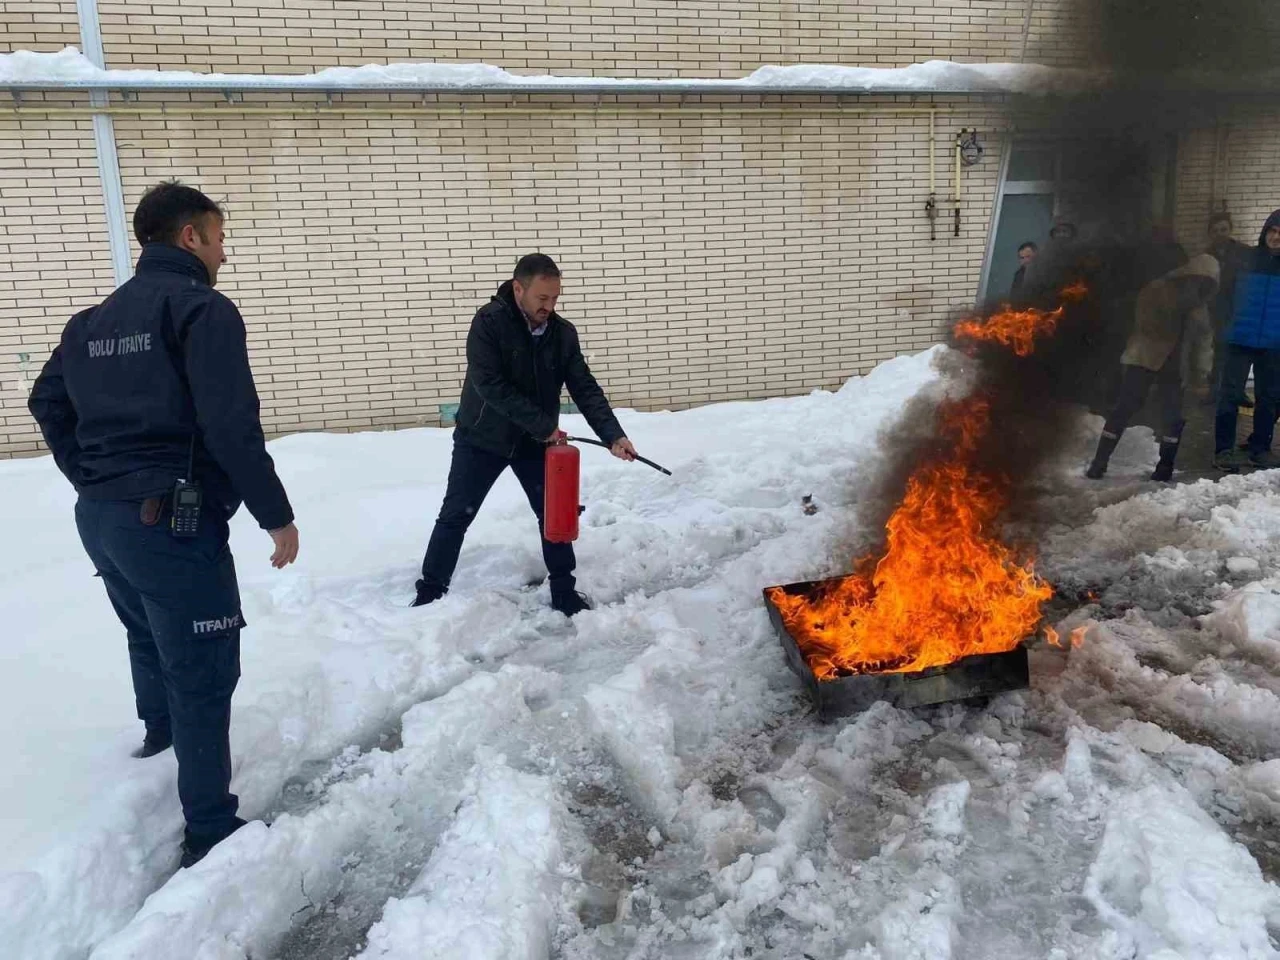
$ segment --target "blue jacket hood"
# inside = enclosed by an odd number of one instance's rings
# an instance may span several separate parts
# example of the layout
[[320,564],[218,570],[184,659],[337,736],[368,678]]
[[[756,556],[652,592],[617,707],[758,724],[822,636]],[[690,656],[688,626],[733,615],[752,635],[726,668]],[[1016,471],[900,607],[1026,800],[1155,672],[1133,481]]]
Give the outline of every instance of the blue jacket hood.
[[1265,249],[1265,239],[1267,231],[1274,227],[1280,227],[1280,209],[1272,212],[1264,224],[1259,235],[1258,246]]

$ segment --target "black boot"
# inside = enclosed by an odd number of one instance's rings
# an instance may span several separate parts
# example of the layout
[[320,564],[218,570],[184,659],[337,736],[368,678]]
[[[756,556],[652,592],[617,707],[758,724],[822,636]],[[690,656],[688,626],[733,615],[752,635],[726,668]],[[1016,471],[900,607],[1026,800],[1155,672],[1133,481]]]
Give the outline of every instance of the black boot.
[[1174,465],[1179,443],[1161,442],[1160,447],[1160,453],[1159,460],[1150,478],[1152,481],[1163,482],[1172,482]]
[[212,848],[242,827],[246,825],[246,821],[236,816],[230,829],[215,835],[203,835],[193,834],[188,828],[184,834],[184,839],[181,846],[181,855],[180,867],[184,869],[193,866],[206,856]]
[[1105,475],[1110,458],[1119,442],[1120,432],[1112,433],[1104,430],[1100,438],[1094,458],[1087,470],[1085,476],[1090,479],[1100,479]]
[[1174,424],[1169,433],[1162,437],[1159,447],[1159,462],[1149,479],[1159,482],[1172,482],[1174,464],[1180,443],[1180,437],[1186,421],[1179,421]]
[[433,602],[443,597],[447,592],[447,587],[442,587],[436,584],[432,584],[420,579],[416,583],[416,596],[410,607],[419,607]]
[[163,752],[172,746],[172,735],[169,727],[148,727],[142,745],[130,753],[133,758],[145,759]]
[[572,617],[583,611],[592,609],[591,604],[585,596],[575,590],[553,592],[551,606],[568,617]]

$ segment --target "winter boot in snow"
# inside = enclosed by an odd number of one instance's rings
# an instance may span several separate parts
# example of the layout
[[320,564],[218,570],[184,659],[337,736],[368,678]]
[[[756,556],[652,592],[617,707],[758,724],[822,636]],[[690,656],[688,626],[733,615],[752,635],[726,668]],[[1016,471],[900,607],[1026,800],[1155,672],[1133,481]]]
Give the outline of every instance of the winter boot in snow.
[[429,604],[443,597],[447,592],[447,588],[419,579],[416,583],[416,596],[410,607],[417,607]]
[[583,611],[592,609],[591,604],[584,595],[574,590],[553,593],[551,604],[553,608],[570,618]]
[[193,834],[188,828],[184,833],[184,839],[181,846],[181,858],[180,867],[184,869],[193,866],[206,856],[212,848],[242,827],[246,825],[246,821],[237,817],[233,821],[233,826],[223,834],[211,836]]
[[148,727],[142,745],[131,753],[132,758],[145,759],[163,752],[172,746],[172,737],[170,727]]
[[1101,436],[1092,462],[1086,471],[1086,477],[1090,479],[1100,479],[1105,475],[1110,458],[1119,441],[1121,432],[1110,432],[1104,429]]
[[1174,464],[1177,454],[1184,422],[1178,422],[1168,434],[1161,438],[1159,449],[1159,461],[1150,478],[1151,480],[1159,482],[1172,482]]
[[1234,474],[1239,472],[1241,467],[1248,464],[1248,460],[1241,451],[1228,449],[1216,452],[1213,458],[1212,464],[1215,469],[1225,473]]

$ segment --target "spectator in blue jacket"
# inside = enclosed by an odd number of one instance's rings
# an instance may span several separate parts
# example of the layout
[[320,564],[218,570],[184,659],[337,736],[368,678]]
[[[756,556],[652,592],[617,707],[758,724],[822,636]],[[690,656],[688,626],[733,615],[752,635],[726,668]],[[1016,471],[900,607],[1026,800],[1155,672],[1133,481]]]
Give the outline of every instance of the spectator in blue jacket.
[[1267,469],[1275,465],[1270,452],[1280,395],[1280,210],[1276,210],[1266,220],[1250,262],[1239,271],[1234,293],[1232,314],[1215,427],[1215,468],[1234,473],[1244,464],[1235,450],[1238,411],[1235,400],[1243,394],[1250,367],[1254,371],[1255,389],[1254,430],[1247,450],[1247,463]]

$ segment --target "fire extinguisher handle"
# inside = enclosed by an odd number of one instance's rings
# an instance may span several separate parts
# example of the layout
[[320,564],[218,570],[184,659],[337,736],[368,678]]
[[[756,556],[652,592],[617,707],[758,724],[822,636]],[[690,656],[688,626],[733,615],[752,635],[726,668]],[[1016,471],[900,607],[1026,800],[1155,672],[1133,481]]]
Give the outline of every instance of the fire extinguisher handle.
[[[635,455],[635,460],[644,464],[668,476],[673,476],[671,471],[653,461],[639,455]],[[569,442],[585,443],[608,449],[609,445],[596,439],[572,436],[568,436],[564,439]]]

